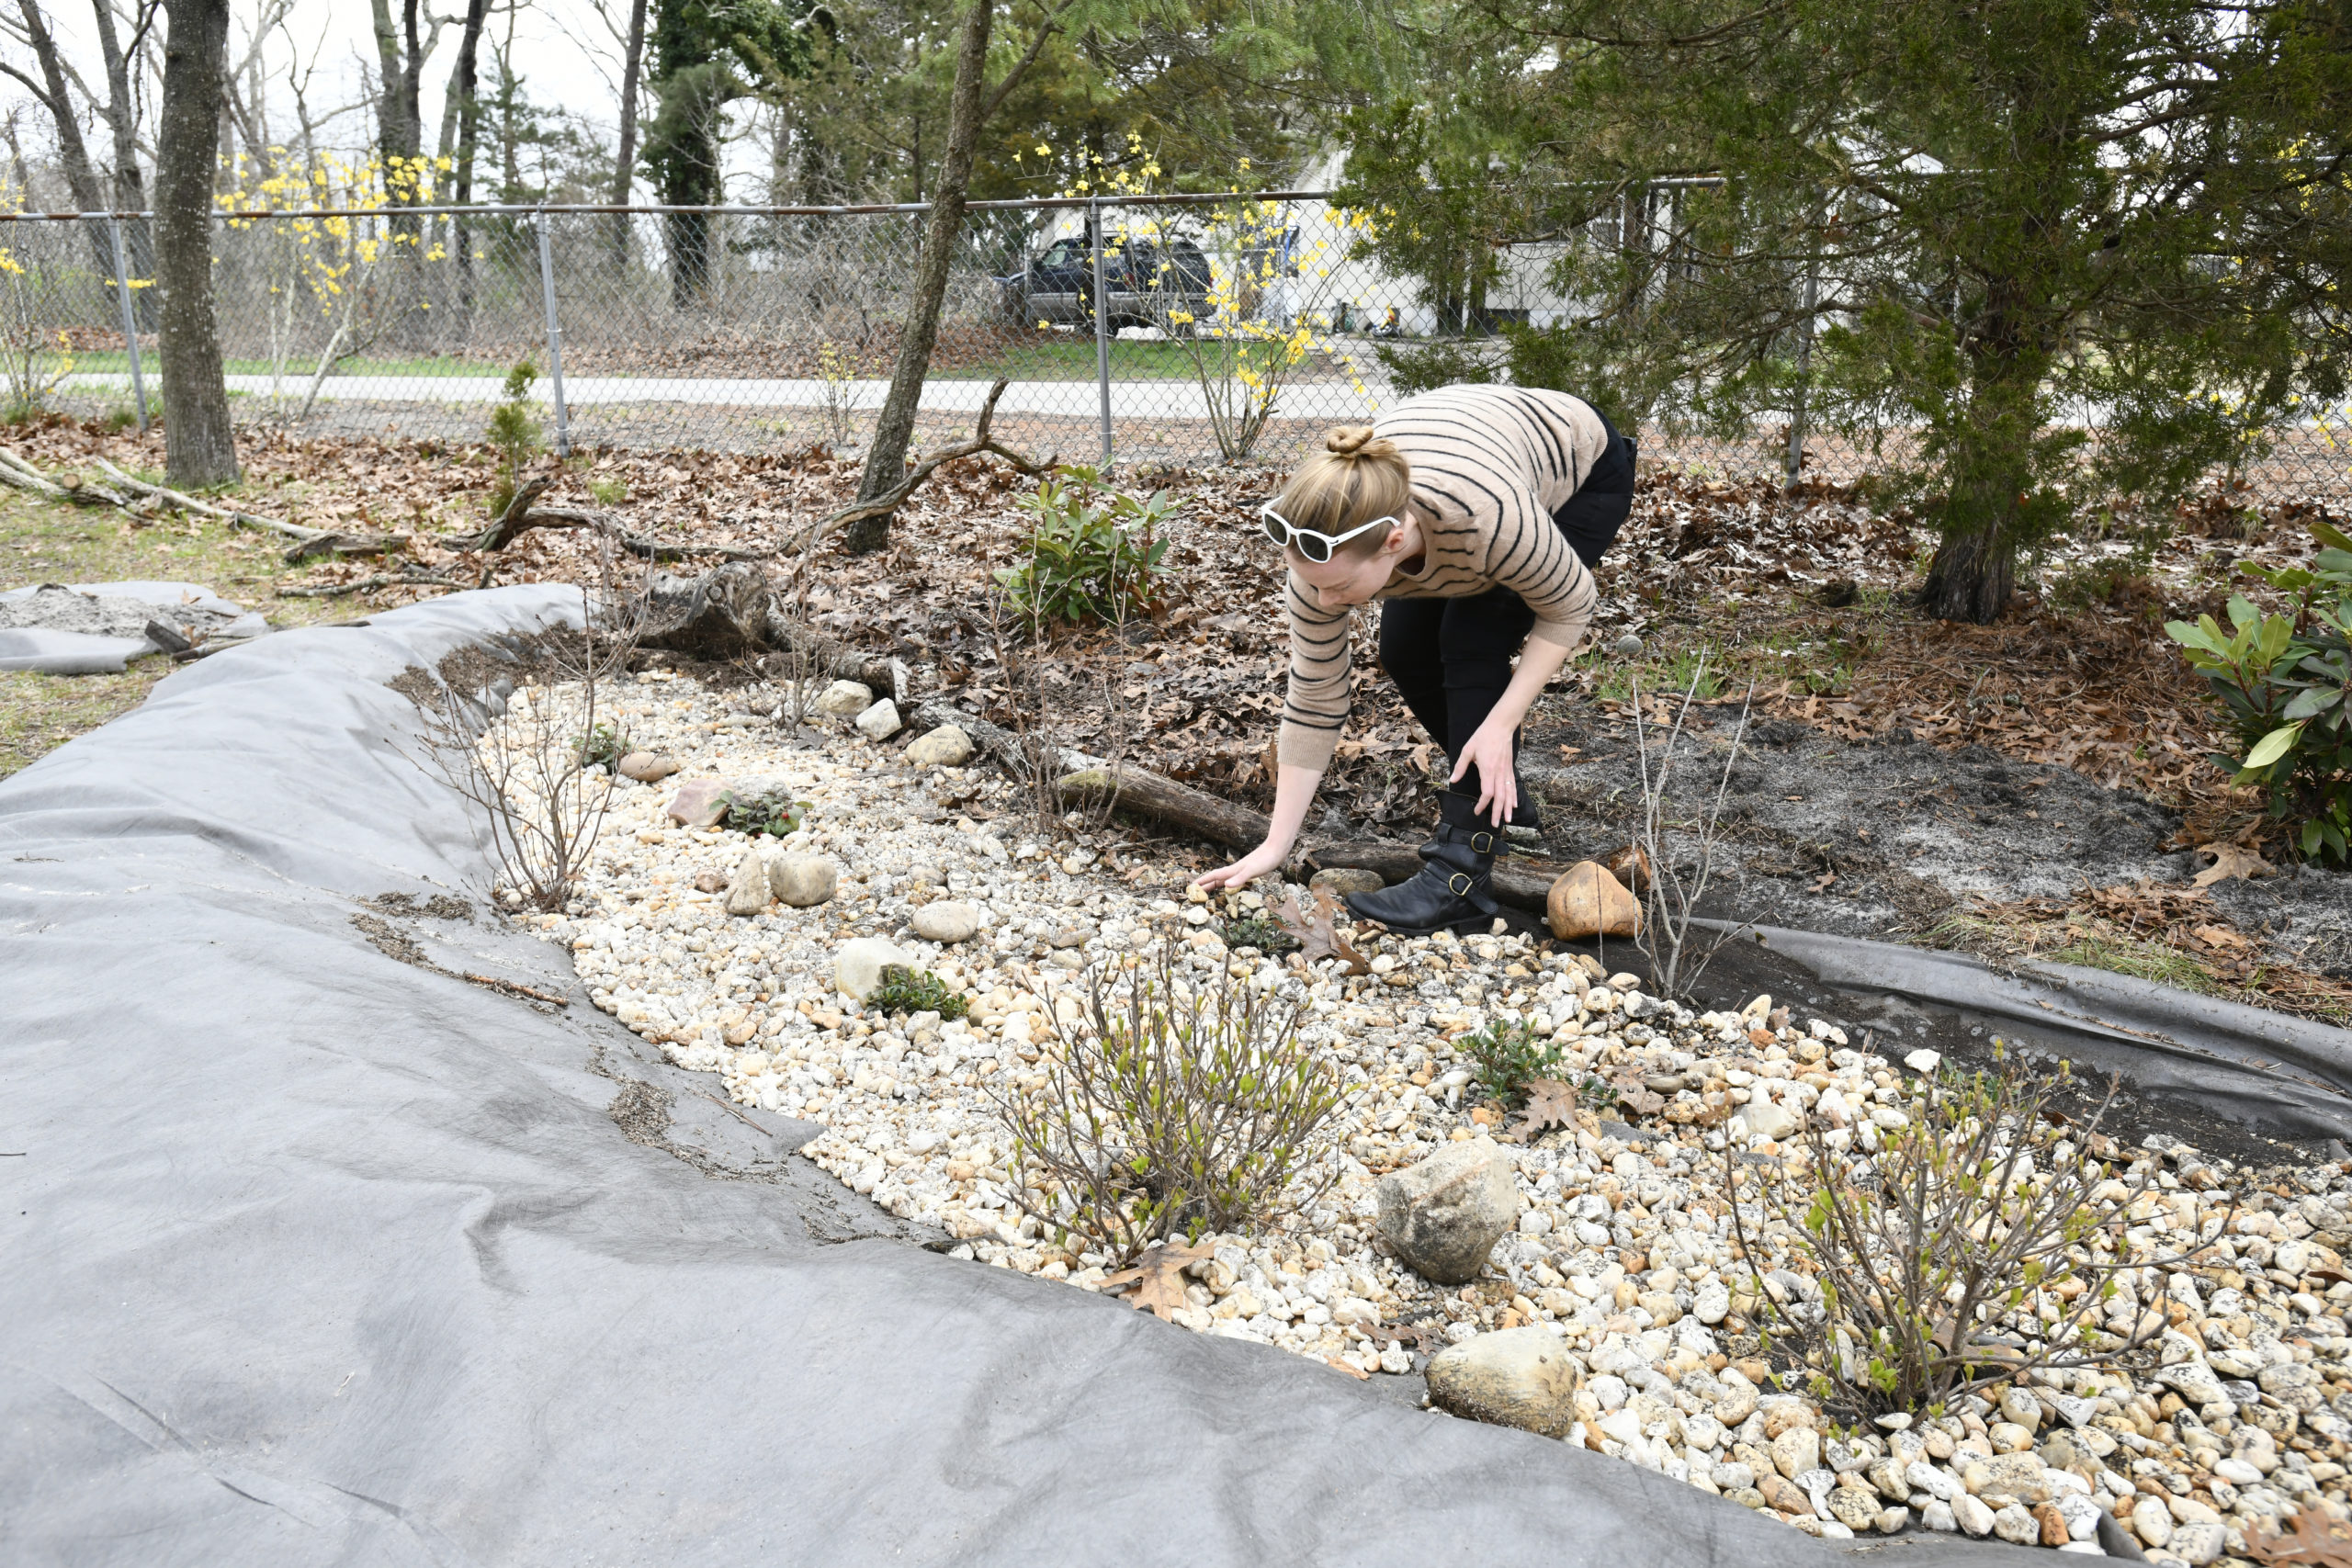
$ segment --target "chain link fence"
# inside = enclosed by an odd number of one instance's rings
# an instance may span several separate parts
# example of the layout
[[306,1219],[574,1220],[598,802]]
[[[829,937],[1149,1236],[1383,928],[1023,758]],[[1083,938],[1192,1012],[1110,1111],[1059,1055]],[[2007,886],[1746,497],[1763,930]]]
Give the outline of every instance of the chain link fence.
[[[735,449],[864,442],[885,397],[911,296],[927,210],[920,206],[854,208],[597,209],[482,207],[220,215],[214,288],[233,414],[243,424],[464,443],[478,439],[513,367],[530,366],[529,397],[561,446]],[[1069,460],[1192,466],[1240,459],[1291,463],[1332,423],[1365,421],[1400,395],[1380,352],[1518,321],[1544,326],[1567,309],[1547,282],[1553,246],[1514,246],[1474,320],[1446,319],[1419,285],[1363,258],[1354,219],[1321,191],[1216,197],[1156,197],[972,203],[953,268],[917,425],[918,447],[967,435],[993,380],[1008,380],[994,424],[999,437]],[[156,403],[155,300],[142,276],[153,251],[144,215],[16,214],[0,226],[1,400],[140,418]],[[2279,430],[2218,484],[2261,503],[2352,501],[2352,449],[2324,417]],[[1790,474],[1796,460],[1785,423],[1735,444],[1646,430],[1644,459],[1731,479]],[[1845,481],[1874,466],[1871,451],[1816,428],[1801,441],[1804,475]]]

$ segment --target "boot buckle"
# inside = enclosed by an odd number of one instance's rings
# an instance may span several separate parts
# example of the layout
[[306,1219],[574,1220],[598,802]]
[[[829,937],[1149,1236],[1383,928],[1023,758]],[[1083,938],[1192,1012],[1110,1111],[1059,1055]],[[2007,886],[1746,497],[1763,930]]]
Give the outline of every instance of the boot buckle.
[[1497,837],[1492,831],[1482,831],[1473,834],[1470,846],[1475,853],[1487,854],[1494,852],[1497,842]]
[[1447,885],[1449,892],[1456,897],[1466,897],[1475,885],[1473,879],[1465,874],[1455,873],[1449,876]]

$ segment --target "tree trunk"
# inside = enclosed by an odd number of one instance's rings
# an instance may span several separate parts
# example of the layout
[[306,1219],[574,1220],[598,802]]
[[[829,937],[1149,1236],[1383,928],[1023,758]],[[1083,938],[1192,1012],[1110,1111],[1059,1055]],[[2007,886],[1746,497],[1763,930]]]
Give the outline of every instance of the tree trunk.
[[[454,121],[456,129],[453,152],[455,200],[459,207],[473,201],[473,165],[479,144],[480,111],[478,94],[479,47],[489,7],[487,0],[469,0],[462,23],[458,50],[448,89],[449,102],[445,107],[445,126]],[[451,234],[458,283],[459,327],[469,332],[475,301],[469,228],[464,212],[452,215]]]
[[[935,342],[951,262],[960,233],[978,138],[984,115],[982,94],[993,11],[993,0],[972,0],[964,21],[953,89],[947,145],[936,178],[932,209],[889,391],[876,424],[861,478],[859,499],[871,500],[891,490],[902,477],[921,392]],[[888,540],[888,518],[877,517],[853,525],[844,539],[853,554],[878,550]]]
[[[50,111],[57,134],[59,153],[74,207],[84,212],[106,210],[109,204],[103,186],[92,169],[55,40],[34,0],[19,0],[23,17],[46,87],[40,99]],[[114,269],[110,239],[102,225],[83,224],[101,276],[112,277]]]
[[169,26],[157,143],[157,276],[163,295],[160,353],[167,431],[167,474],[175,487],[188,489],[233,482],[239,474],[216,327],[209,249],[213,176],[218,158],[221,79],[229,31],[229,0],[165,0]]
[[[639,96],[647,10],[646,0],[632,0],[619,109],[618,139],[611,198],[613,206],[627,207],[630,197],[636,153],[638,99]],[[616,279],[625,276],[628,262],[631,219],[626,213],[614,215],[612,243]]]
[[1920,594],[1920,606],[1938,618],[1989,625],[2007,608],[2013,590],[2018,548],[2039,537],[2049,519],[2047,499],[2033,495],[2031,450],[2042,433],[2040,394],[2049,354],[2030,322],[2023,287],[2005,280],[1989,287],[1983,324],[1972,335],[1964,356],[1968,378],[1966,403],[1940,435],[1947,491],[1940,523],[1941,538]]

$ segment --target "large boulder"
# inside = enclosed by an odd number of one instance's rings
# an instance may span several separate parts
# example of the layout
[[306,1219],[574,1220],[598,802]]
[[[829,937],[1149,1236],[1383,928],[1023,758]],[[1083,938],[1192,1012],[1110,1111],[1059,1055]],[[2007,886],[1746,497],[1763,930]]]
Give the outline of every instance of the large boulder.
[[1484,1268],[1494,1244],[1516,1224],[1519,1204],[1512,1159],[1490,1139],[1482,1137],[1453,1144],[1420,1163],[1382,1178],[1377,1188],[1379,1234],[1403,1263],[1433,1282],[1455,1286],[1474,1280]]
[[1454,1415],[1488,1423],[1510,1426],[1553,1437],[1565,1437],[1577,1418],[1572,1404],[1581,1380],[1581,1370],[1558,1334],[1547,1326],[1531,1326],[1480,1335],[1439,1352],[1429,1363],[1426,1375],[1431,1402]]

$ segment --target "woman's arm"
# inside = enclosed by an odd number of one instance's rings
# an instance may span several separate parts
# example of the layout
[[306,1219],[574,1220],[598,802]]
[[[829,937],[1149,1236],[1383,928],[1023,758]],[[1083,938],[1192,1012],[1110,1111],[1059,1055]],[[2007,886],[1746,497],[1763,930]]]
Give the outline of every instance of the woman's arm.
[[1500,827],[1516,809],[1516,780],[1513,761],[1513,736],[1536,698],[1570,653],[1570,647],[1544,638],[1530,638],[1507,689],[1463,750],[1449,781],[1457,783],[1472,765],[1476,765],[1482,788],[1476,810]]
[[1262,844],[1235,863],[1202,874],[1193,885],[1209,890],[1242,886],[1256,877],[1279,870],[1295,842],[1319,784],[1323,770],[1292,765],[1278,766],[1275,800],[1267,837]]

